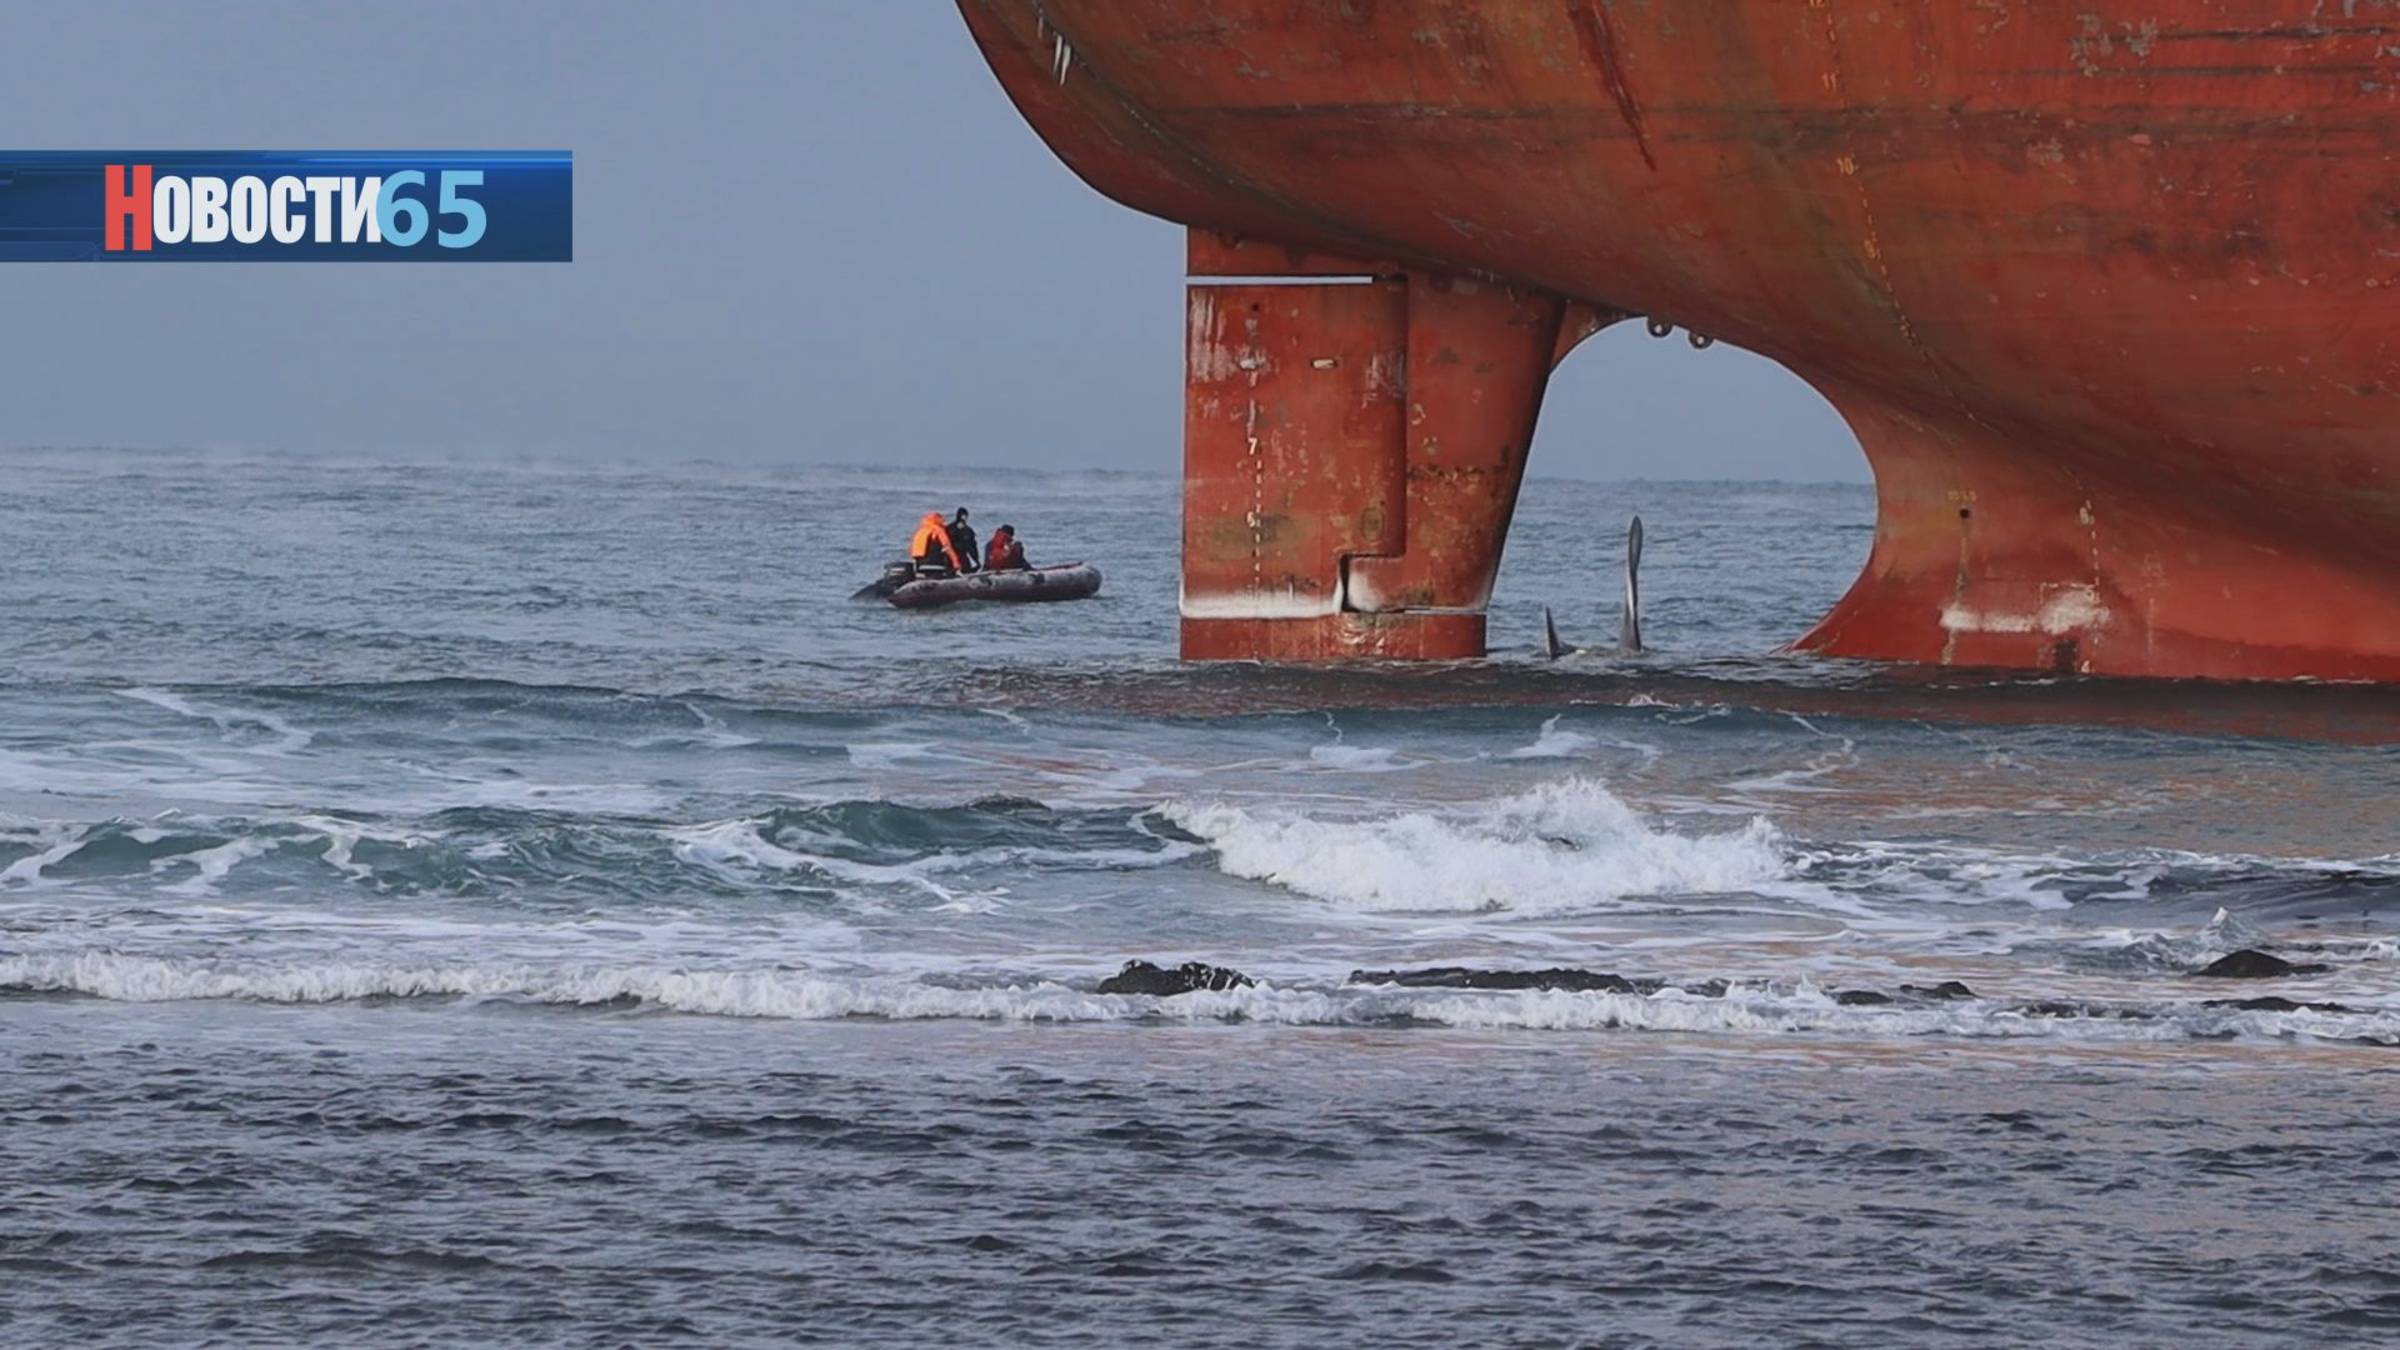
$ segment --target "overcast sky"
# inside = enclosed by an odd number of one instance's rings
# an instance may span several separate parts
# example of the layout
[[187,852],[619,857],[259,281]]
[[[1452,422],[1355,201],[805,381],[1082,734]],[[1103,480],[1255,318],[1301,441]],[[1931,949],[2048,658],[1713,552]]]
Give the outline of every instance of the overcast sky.
[[[219,3],[13,0],[0,8],[0,133],[13,149],[566,148],[576,156],[576,261],[566,265],[12,265],[0,267],[0,444],[201,447],[332,453],[466,453],[1174,468],[1180,437],[1181,232],[1104,201],[1061,167],[1015,114],[982,64],[950,0],[610,0]],[[1779,367],[1722,346],[1703,355],[1623,325],[1586,346],[1553,383],[1533,471],[1571,477],[1865,479],[1857,444],[1824,402]]]

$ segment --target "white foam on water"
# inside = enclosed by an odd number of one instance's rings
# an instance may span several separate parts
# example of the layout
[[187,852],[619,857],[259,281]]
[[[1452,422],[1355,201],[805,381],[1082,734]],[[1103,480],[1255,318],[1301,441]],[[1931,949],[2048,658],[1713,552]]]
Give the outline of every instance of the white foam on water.
[[293,819],[290,823],[324,838],[328,842],[323,862],[356,880],[370,880],[374,874],[371,868],[355,861],[353,854],[358,844],[368,840],[414,849],[430,843],[439,832],[414,832],[385,829],[350,820],[320,815],[304,815]]
[[39,851],[19,859],[0,871],[0,885],[14,884],[28,886],[42,884],[44,869],[72,855],[84,846],[85,839],[78,831],[61,837],[53,836],[53,841]]
[[[985,913],[997,908],[1006,889],[982,891],[954,887],[941,880],[941,875],[988,864],[1021,863],[1052,851],[1003,848],[940,854],[893,864],[868,863],[786,847],[770,839],[756,820],[738,819],[669,830],[674,855],[686,863],[703,867],[737,883],[753,882],[760,872],[803,874],[865,891],[893,888],[920,892],[933,898],[942,913]],[[1072,865],[1104,865],[1093,854],[1060,854]],[[1151,856],[1124,850],[1126,857],[1148,863]]]
[[1844,1039],[1991,1038],[2094,1044],[2159,1043],[2198,1038],[2372,1040],[2400,1043],[2400,1007],[2379,1006],[2346,1013],[2260,1011],[2192,1004],[2159,1008],[2142,1017],[2046,1017],[1985,1000],[1902,1007],[1851,1007],[1812,984],[1735,986],[1719,998],[1670,989],[1654,994],[1547,991],[1474,992],[1251,987],[1166,998],[1097,994],[1045,979],[977,989],[876,976],[852,977],[785,968],[717,970],[656,966],[328,962],[287,967],[87,951],[0,957],[0,990],[73,993],[125,1002],[221,1000],[310,1005],[378,998],[442,997],[565,1005],[637,1003],[653,1008],[714,1016],[811,1020],[853,1017],[1079,1022],[1236,1020],[1293,1025],[1419,1024],[1484,1031],[1636,1031],[1758,1038],[1809,1035]]
[[434,782],[421,789],[394,795],[371,795],[355,803],[341,803],[341,809],[372,810],[389,814],[407,814],[465,807],[538,810],[557,813],[607,815],[660,815],[675,808],[676,796],[644,784],[543,782],[505,776],[507,766],[494,764],[495,777],[436,771],[427,774]]
[[808,868],[822,861],[814,856],[788,849],[765,838],[757,820],[738,818],[666,830],[675,857],[687,863],[722,872],[736,866],[784,871]]
[[714,748],[739,748],[758,744],[758,738],[741,735],[730,731],[725,722],[697,704],[687,701],[684,705],[701,724],[701,740]]
[[[787,845],[799,831],[784,832],[783,843],[771,838],[758,819],[740,818],[666,830],[676,857],[739,881],[741,870],[806,871],[859,886],[916,888],[954,906],[972,899],[935,879],[944,875],[1006,868],[1017,875],[1034,869],[1084,871],[1135,870],[1167,865],[1201,853],[1201,846],[1185,841],[1160,838],[1158,847],[1073,849],[1010,845],[940,852],[901,862],[869,863]],[[828,835],[804,841],[829,848],[839,842]]]
[[[325,815],[230,821],[169,811],[152,818],[152,822],[123,829],[122,838],[147,847],[174,839],[180,831],[156,822],[173,821],[182,831],[234,836],[222,843],[157,859],[150,866],[151,875],[170,875],[188,866],[195,874],[161,890],[168,894],[209,894],[241,863],[312,835],[326,842],[323,862],[355,880],[371,880],[374,871],[355,860],[354,849],[366,839],[415,849],[439,837],[439,831],[401,831]],[[99,830],[112,822],[57,821],[43,825],[49,846],[0,870],[0,883],[35,884],[46,881],[43,871],[99,840]],[[302,831],[299,837],[282,831]]]
[[[716,971],[644,966],[541,967],[530,965],[328,963],[280,967],[157,958],[105,951],[45,956],[0,957],[0,987],[42,992],[74,992],[128,1003],[229,999],[276,1003],[326,1003],[381,997],[511,998],[544,1004],[596,1004],[628,999],[676,1011],[727,1016],[817,1020],[850,1016],[1081,1021],[1121,1020],[1144,1015],[1157,1000],[1091,994],[1048,982],[984,989],[958,988],[879,978],[852,978],[781,969]],[[1192,1016],[1224,1014],[1194,1005]]]
[[2183,971],[2198,968],[2241,949],[2270,946],[2270,938],[2253,924],[2220,906],[2206,924],[2191,932],[2138,931],[2126,927],[2090,931],[2082,944],[2089,950],[2118,954],[2163,970]]
[[683,708],[692,714],[698,725],[692,729],[657,733],[628,739],[623,743],[629,749],[647,749],[671,746],[693,746],[709,749],[737,749],[759,744],[759,738],[732,733],[723,721],[695,703],[687,700],[682,703]]
[[1837,748],[1811,755],[1802,766],[1749,775],[1725,784],[1726,791],[1737,793],[1823,793],[1835,790],[1824,781],[1859,765],[1854,743],[1850,738],[1842,737]]
[[[45,905],[32,898],[0,904],[0,953],[28,956],[71,950],[205,964],[214,954],[238,952],[242,961],[284,967],[355,965],[381,968],[464,965],[560,966],[569,964],[676,963],[723,964],[732,953],[751,964],[786,963],[808,966],[837,953],[845,962],[859,960],[864,933],[852,923],[787,909],[736,917],[674,909],[522,917],[485,910],[435,914],[382,903],[347,909],[283,899],[262,903],[195,895],[163,898],[155,894],[115,903],[79,898]],[[942,974],[950,956],[928,956],[930,964],[898,969],[907,974]],[[893,973],[878,959],[875,973]]]
[[195,869],[195,875],[160,889],[165,893],[189,896],[213,895],[218,885],[242,862],[275,851],[285,840],[246,835],[216,846],[158,860],[150,867],[154,874],[169,873],[187,865]]
[[2056,889],[2064,880],[2092,872],[2091,863],[2056,854],[2008,853],[1967,846],[1866,840],[1798,850],[1793,859],[1797,876],[1792,884],[1772,892],[1821,904],[1843,896],[1856,903],[1899,901],[1947,905],[2017,904],[2036,910],[2064,911],[2073,903]]
[[[2017,904],[2043,911],[2068,911],[2080,903],[2137,903],[2155,900],[2163,882],[2172,900],[2176,884],[2213,876],[2245,880],[2263,875],[2360,875],[2389,880],[2393,874],[2387,860],[2343,861],[2163,850],[2081,853],[1996,848],[1960,843],[1866,839],[1797,847],[1792,855],[1798,877],[1792,885],[1769,893],[1836,892],[1866,897],[1878,905],[1907,902],[1947,905]],[[2123,945],[2143,935],[2121,930],[2097,930],[2094,937]],[[2258,945],[2266,937],[2253,929],[2241,945]]]
[[1065,768],[1052,761],[1037,768],[1038,775],[1046,782],[1064,790],[1062,794],[1044,793],[1055,804],[1117,804],[1142,795],[1156,780],[1181,780],[1204,776],[1200,769],[1160,764],[1154,761],[1093,751],[1075,751],[1094,756],[1093,767],[1082,769]]
[[759,744],[759,739],[728,732],[699,730],[668,732],[629,738],[622,743],[626,749],[645,750],[672,747],[690,747],[704,749],[738,749]]
[[1413,766],[1399,760],[1397,748],[1390,747],[1354,746],[1341,742],[1312,746],[1307,754],[1312,764],[1336,770],[1355,772],[1386,772],[1406,769]]
[[1652,827],[1598,782],[1577,778],[1462,808],[1414,811],[1357,821],[1275,813],[1221,803],[1172,803],[1160,809],[1164,818],[1212,845],[1226,874],[1270,883],[1344,907],[1369,912],[1447,912],[1504,910],[1521,913],[1571,912],[1626,898],[1725,893],[1750,889],[1787,875],[1780,835],[1761,818],[1731,833],[1692,837]]
[[854,767],[871,771],[891,770],[907,763],[952,759],[956,757],[937,752],[933,742],[870,742],[846,745],[844,750]]
[[2173,1042],[2201,1038],[2281,1039],[2295,1036],[2343,1040],[2365,1037],[2388,1041],[2400,1037],[2400,1009],[2383,1008],[2359,1013],[2249,1011],[2187,1004],[2143,1017],[2068,1017],[2036,1015],[2015,1006],[1982,1000],[1902,1007],[1844,1007],[1827,991],[1805,983],[1795,987],[1735,985],[1719,998],[1667,990],[1654,995],[1526,990],[1493,998],[1465,994],[1441,996],[1410,1004],[1407,1014],[1416,1020],[1476,1029],[1618,1030],[1768,1036],[1811,1034],[1870,1039],[1940,1037],[2055,1041],[2096,1044]]
[[1560,729],[1562,714],[1545,719],[1534,743],[1506,752],[1503,758],[1515,760],[1572,758],[1589,751],[1597,744],[1594,738],[1583,733]]
[[150,704],[181,716],[202,720],[213,720],[197,710],[186,700],[167,691],[144,687],[134,687],[114,690],[119,696]]
[[210,722],[229,738],[245,725],[266,731],[275,738],[271,743],[246,747],[270,754],[289,755],[306,748],[313,739],[312,733],[295,728],[285,721],[270,714],[252,711],[219,709],[198,704],[172,692],[149,687],[134,687],[115,690],[120,696],[149,704],[182,717]]

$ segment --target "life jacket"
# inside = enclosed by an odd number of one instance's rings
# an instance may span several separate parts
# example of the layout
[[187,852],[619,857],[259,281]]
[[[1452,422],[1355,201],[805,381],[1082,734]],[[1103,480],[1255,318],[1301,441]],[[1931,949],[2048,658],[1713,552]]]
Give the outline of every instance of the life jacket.
[[1019,569],[1025,567],[1024,556],[1021,547],[1012,534],[1000,533],[994,535],[989,544],[984,561],[986,570],[991,571]]
[[937,552],[947,559],[948,565],[954,570],[963,572],[964,566],[951,538],[943,517],[937,512],[929,512],[922,520],[911,541],[910,558],[922,561],[934,558]]

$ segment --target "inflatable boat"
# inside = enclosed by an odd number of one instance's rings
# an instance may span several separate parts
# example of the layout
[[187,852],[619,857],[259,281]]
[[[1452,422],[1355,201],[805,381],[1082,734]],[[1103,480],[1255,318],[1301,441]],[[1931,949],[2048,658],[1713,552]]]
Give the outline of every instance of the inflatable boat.
[[906,563],[893,563],[878,582],[862,590],[856,598],[880,597],[896,608],[913,609],[936,607],[963,601],[1034,602],[1082,599],[1098,593],[1102,579],[1098,568],[1079,562],[1038,568],[973,573],[961,576],[918,578]]

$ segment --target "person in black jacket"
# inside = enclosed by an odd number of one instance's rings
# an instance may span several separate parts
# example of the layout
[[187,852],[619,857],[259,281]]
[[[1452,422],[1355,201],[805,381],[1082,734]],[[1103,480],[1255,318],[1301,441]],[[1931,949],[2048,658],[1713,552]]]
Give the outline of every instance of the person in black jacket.
[[948,531],[959,558],[961,573],[979,570],[981,564],[976,533],[968,523],[969,512],[966,507],[960,506],[948,527]]

